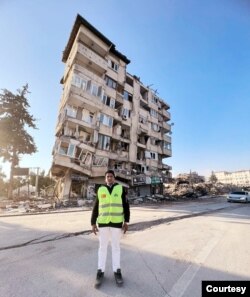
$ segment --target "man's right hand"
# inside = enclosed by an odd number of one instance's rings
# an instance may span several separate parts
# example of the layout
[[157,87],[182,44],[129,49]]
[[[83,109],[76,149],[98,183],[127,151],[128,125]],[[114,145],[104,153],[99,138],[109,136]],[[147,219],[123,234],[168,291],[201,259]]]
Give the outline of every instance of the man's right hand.
[[98,229],[96,224],[95,224],[93,225],[92,226],[92,232],[96,235],[97,235]]

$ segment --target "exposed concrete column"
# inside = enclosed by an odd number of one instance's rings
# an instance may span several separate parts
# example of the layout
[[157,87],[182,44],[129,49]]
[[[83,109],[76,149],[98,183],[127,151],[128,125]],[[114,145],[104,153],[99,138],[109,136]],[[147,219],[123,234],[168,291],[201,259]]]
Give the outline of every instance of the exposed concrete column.
[[131,116],[132,122],[130,130],[130,140],[131,140],[129,152],[129,160],[132,162],[136,162],[137,158],[137,140],[138,134],[137,129],[138,131],[139,116],[140,98],[139,100],[140,92],[140,84],[135,80],[134,79],[134,84],[133,103],[133,108]]
[[72,182],[71,177],[71,171],[69,168],[66,173],[64,178],[64,182],[62,184],[62,188],[60,200],[61,199],[69,200],[71,185]]

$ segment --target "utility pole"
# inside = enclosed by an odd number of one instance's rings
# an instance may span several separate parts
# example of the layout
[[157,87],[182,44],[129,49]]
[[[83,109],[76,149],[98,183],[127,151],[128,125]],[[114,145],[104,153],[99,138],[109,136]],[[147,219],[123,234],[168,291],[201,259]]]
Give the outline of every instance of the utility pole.
[[39,173],[39,169],[41,168],[37,167],[36,170],[37,168],[36,179],[35,183],[36,193],[36,197],[38,197],[38,187]]

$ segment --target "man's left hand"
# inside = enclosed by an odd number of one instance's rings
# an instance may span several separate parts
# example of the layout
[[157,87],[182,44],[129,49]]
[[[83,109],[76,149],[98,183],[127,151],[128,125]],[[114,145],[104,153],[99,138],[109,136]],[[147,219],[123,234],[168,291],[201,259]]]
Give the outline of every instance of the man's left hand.
[[125,222],[124,222],[122,227],[124,235],[127,231],[128,229],[128,224]]

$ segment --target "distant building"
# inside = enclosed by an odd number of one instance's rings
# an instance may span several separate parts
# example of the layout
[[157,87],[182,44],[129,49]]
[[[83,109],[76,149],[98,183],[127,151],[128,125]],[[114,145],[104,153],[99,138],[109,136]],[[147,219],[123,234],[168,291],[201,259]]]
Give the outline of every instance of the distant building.
[[179,174],[176,176],[176,180],[179,180],[188,181],[192,183],[198,183],[205,182],[205,177],[203,176],[198,175],[198,173],[196,172],[191,172],[189,173],[183,173]]
[[164,159],[172,156],[171,143],[171,131],[169,105],[165,102],[148,86],[143,85],[139,77],[127,73],[126,68],[130,62],[128,58],[117,50],[114,44],[78,14],[65,49],[62,59],[65,64],[65,70],[61,82],[63,86],[63,92],[59,107],[59,112],[56,130],[56,139],[53,151],[53,163],[51,169],[52,176],[57,177],[57,194],[60,199],[67,199],[71,197],[92,197],[96,186],[104,181],[104,174],[107,169],[111,168],[115,170],[117,180],[136,193],[142,195],[161,192],[163,188],[163,183],[171,177],[171,167],[163,163]]
[[225,171],[215,172],[214,173],[219,183],[220,182],[224,184],[230,184],[242,187],[250,187],[250,170],[240,170],[242,171],[229,172]]

